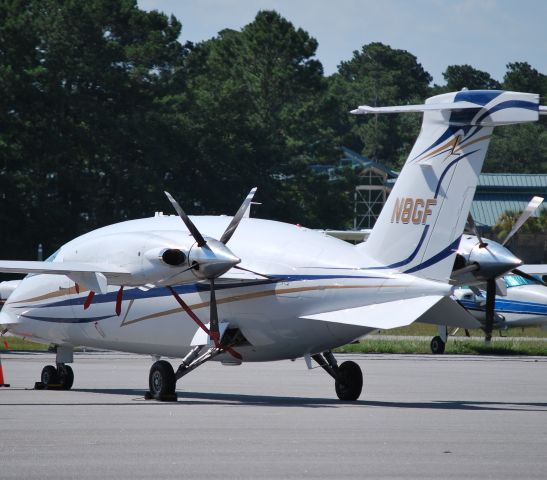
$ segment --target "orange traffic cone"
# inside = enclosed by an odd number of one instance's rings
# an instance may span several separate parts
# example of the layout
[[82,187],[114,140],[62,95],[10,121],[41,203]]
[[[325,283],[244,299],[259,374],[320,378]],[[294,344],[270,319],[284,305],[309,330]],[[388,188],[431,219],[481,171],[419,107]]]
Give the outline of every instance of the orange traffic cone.
[[10,387],[10,384],[8,384],[4,383],[3,369],[1,361],[1,356],[0,359],[0,387]]

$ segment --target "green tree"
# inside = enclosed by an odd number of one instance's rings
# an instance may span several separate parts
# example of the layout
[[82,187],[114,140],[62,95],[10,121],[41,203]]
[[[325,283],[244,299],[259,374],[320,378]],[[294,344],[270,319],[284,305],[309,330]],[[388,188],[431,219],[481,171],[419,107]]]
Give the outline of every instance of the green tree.
[[293,218],[286,205],[296,206],[293,184],[302,177],[298,174],[301,163],[307,164],[312,159],[333,158],[335,144],[323,118],[329,110],[323,97],[327,87],[320,62],[314,58],[317,46],[316,40],[273,11],[260,11],[254,20],[240,31],[224,30],[215,38],[193,46],[185,64],[192,126],[190,135],[195,159],[191,185],[184,189],[192,189],[207,203],[202,207],[209,212],[228,213],[237,208],[242,196],[253,184],[259,187],[257,198],[262,199],[263,206],[257,211],[259,215],[283,219]]
[[[495,234],[498,241],[502,242],[509,233],[522,213],[522,211],[517,212],[508,210],[500,215],[492,229]],[[524,223],[518,231],[518,233],[539,233],[544,232],[547,224],[547,210],[542,210],[539,216],[532,216]]]
[[447,91],[458,91],[464,88],[471,90],[480,89],[498,89],[501,87],[499,82],[498,82],[491,77],[489,73],[476,69],[469,65],[452,65],[447,67],[443,75],[446,82],[446,87]]
[[507,90],[532,93],[536,93],[543,97],[547,96],[547,76],[541,73],[526,62],[516,62],[507,64],[507,70],[503,80],[503,88]]
[[[0,188],[4,197],[1,211],[11,229],[4,229],[0,239],[13,255],[31,255],[40,240],[50,252],[71,237],[101,224],[149,213],[160,195],[165,169],[172,152],[172,125],[160,99],[167,94],[170,78],[182,60],[183,50],[178,40],[181,24],[156,12],[149,13],[139,10],[134,0],[65,0],[8,0],[0,2],[0,87],[3,92],[0,102],[0,120],[3,126],[0,136]],[[21,219],[14,226],[13,217]]]
[[416,115],[367,117],[353,117],[347,112],[359,105],[389,105],[422,102],[429,93],[429,84],[432,78],[418,62],[415,56],[404,50],[393,49],[380,43],[371,43],[354,52],[352,59],[341,63],[336,74],[330,80],[330,91],[338,105],[336,129],[342,144],[362,153],[393,168],[399,168],[404,161],[419,129],[420,116]]

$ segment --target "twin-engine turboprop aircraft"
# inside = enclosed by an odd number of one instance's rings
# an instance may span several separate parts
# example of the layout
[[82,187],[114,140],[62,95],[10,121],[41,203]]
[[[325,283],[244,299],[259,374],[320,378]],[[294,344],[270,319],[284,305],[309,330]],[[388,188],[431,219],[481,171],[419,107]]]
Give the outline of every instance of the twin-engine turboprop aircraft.
[[[408,325],[447,299],[453,288],[447,284],[494,126],[535,121],[544,110],[537,95],[502,91],[464,91],[431,97],[423,105],[378,108],[360,107],[351,113],[423,112],[422,130],[367,243],[355,246],[295,225],[245,217],[254,188],[234,217],[201,216],[189,218],[171,196],[167,195],[178,214],[123,222],[92,231],[65,244],[46,262],[1,261],[0,271],[31,273],[11,293],[0,315],[0,324],[13,334],[56,345],[56,366],[46,366],[42,373],[42,384],[71,388],[74,373],[67,363],[73,362],[73,348],[80,345],[183,359],[176,372],[167,360],[157,360],[150,369],[148,397],[160,400],[174,400],[177,380],[212,358],[231,364],[305,357],[314,360],[334,378],[337,396],[342,400],[357,400],[362,390],[362,374],[358,365],[350,360],[339,365],[330,350],[376,330]],[[453,326],[476,327],[476,320],[464,314],[453,321]]]

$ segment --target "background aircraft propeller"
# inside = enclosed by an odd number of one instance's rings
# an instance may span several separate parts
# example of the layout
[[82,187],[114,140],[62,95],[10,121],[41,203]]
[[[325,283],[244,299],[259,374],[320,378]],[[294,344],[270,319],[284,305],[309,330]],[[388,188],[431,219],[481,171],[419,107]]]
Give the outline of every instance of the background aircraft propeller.
[[[507,290],[504,280],[498,274],[494,274],[486,279],[485,327],[484,325],[485,337],[485,341],[490,343],[491,339],[495,318],[495,300],[496,294],[504,296]],[[503,255],[503,252],[494,241],[489,248],[489,244],[483,240],[477,228],[471,213],[469,213],[468,220],[468,225],[470,229],[479,241],[478,249],[485,249],[495,257],[496,255],[505,260],[500,262],[500,267],[503,268],[505,262],[510,265],[512,254],[507,250],[507,255]],[[543,197],[534,196],[514,224],[511,230],[506,236],[501,245],[502,248],[523,225],[526,221],[543,202]],[[453,275],[457,276],[466,273],[480,270],[480,261],[476,261],[454,271]],[[510,271],[522,277],[547,286],[544,282],[516,268],[511,268]]]

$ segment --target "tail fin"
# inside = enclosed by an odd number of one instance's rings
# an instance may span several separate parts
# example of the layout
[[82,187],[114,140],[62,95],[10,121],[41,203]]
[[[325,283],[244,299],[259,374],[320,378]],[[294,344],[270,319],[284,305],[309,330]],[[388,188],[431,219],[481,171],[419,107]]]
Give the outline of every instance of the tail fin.
[[409,156],[367,242],[357,247],[364,253],[387,267],[435,280],[447,281],[451,273],[455,255],[471,204],[494,126],[537,121],[540,113],[539,96],[534,94],[499,91],[462,91],[454,93],[443,94],[427,99],[425,105],[379,108],[361,107],[351,112],[356,114],[369,113],[424,112],[421,131]]

